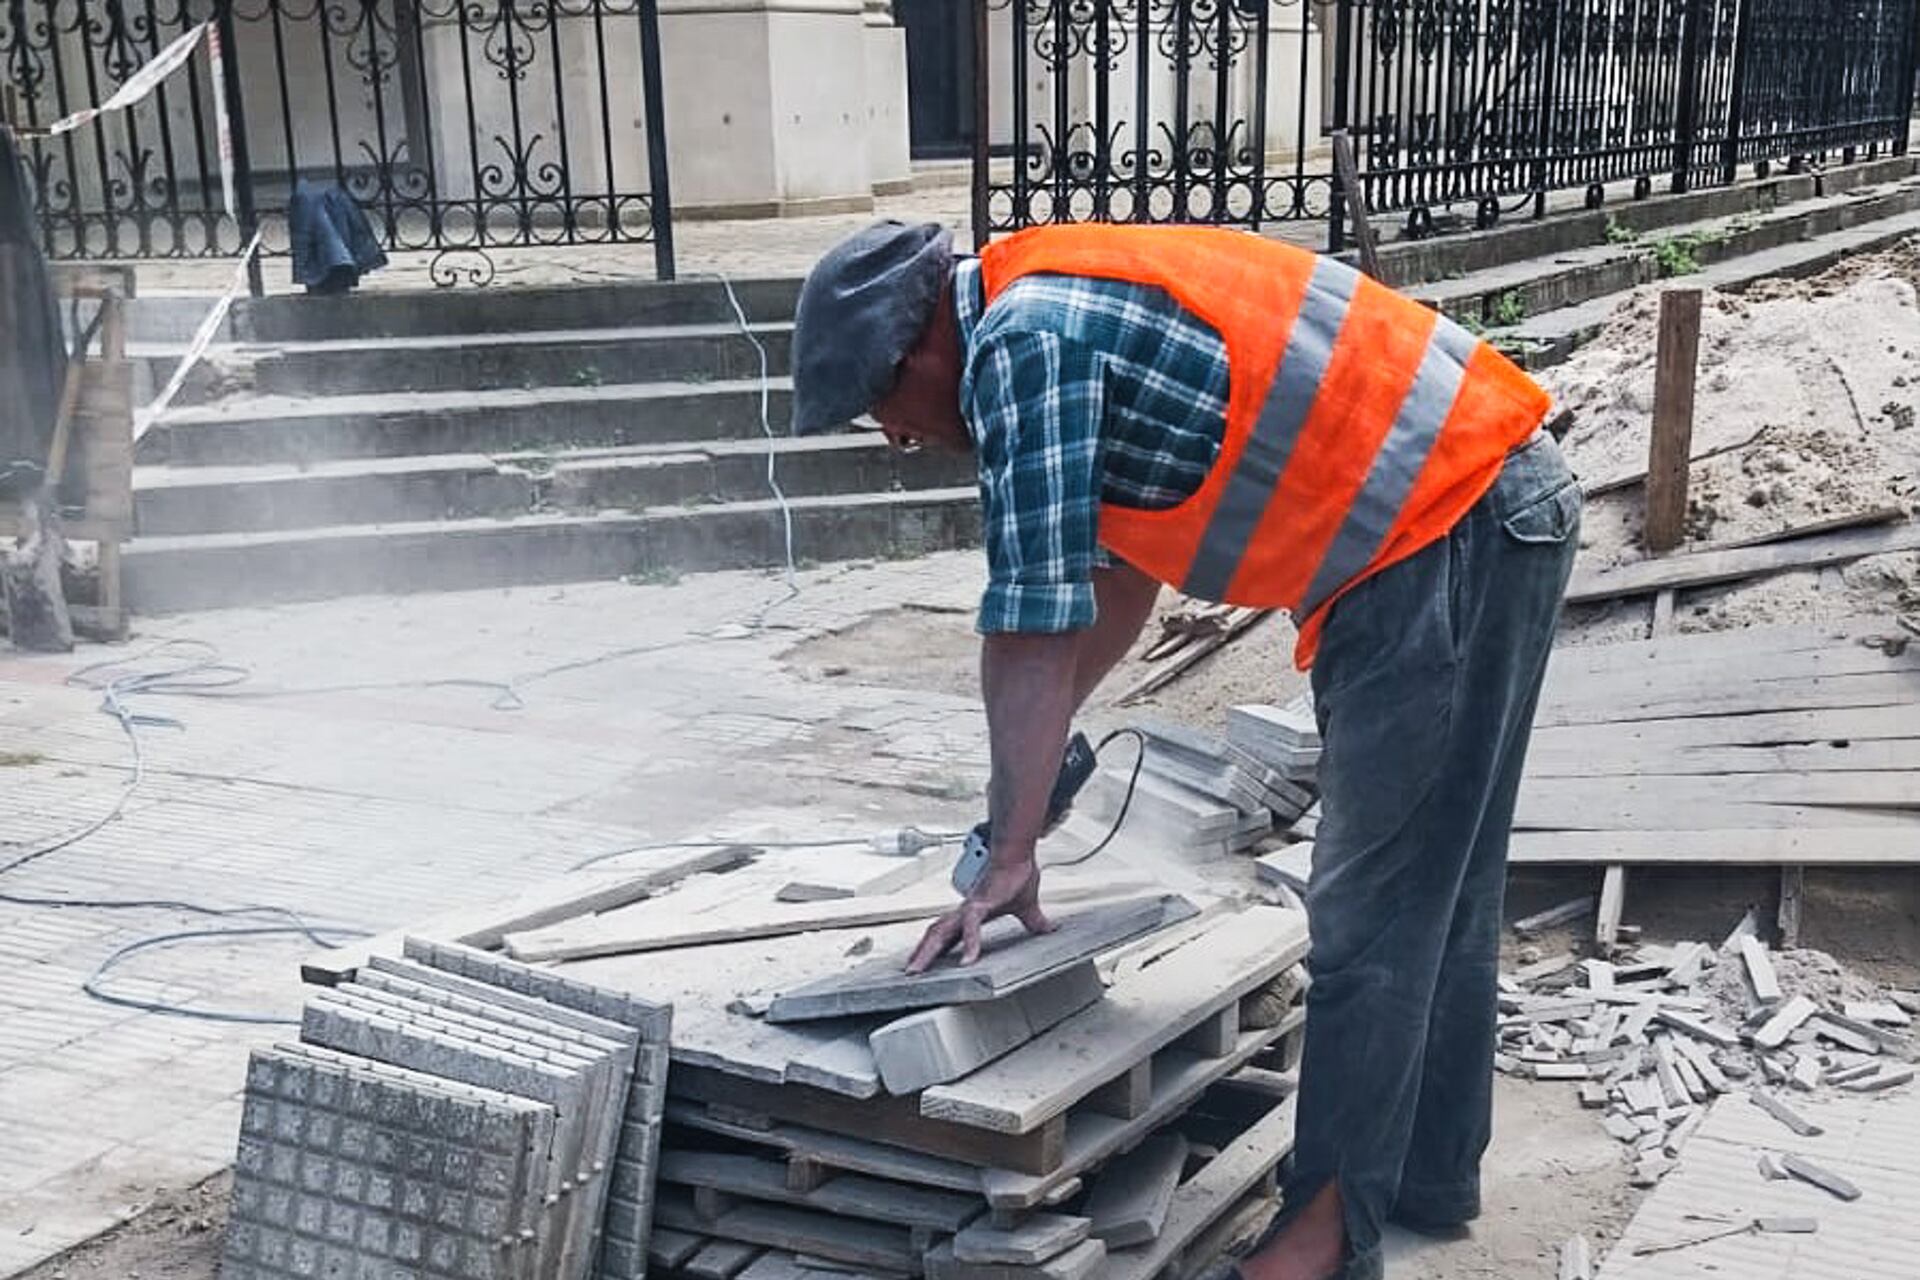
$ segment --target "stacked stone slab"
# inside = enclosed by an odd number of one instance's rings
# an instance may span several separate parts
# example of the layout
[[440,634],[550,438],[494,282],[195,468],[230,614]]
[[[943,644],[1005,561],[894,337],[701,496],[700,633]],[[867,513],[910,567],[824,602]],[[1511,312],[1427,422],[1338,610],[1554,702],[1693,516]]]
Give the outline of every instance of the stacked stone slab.
[[1239,752],[1254,759],[1284,779],[1309,790],[1315,789],[1321,745],[1317,722],[1310,700],[1304,696],[1282,708],[1254,703],[1230,708],[1227,717],[1228,743]]
[[322,1275],[520,1280],[631,1280],[644,1274],[652,1167],[657,1145],[670,1010],[591,989],[467,948],[410,941],[405,958],[375,957],[352,980],[312,996],[303,1017],[301,1042],[257,1053],[252,1063],[224,1275],[251,1278]]

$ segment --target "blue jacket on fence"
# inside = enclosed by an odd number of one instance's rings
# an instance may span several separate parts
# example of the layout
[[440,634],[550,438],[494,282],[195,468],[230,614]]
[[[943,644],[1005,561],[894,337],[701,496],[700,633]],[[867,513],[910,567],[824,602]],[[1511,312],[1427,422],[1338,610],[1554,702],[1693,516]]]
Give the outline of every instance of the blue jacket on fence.
[[314,294],[344,293],[356,286],[361,275],[386,265],[387,259],[362,208],[340,186],[300,180],[296,186],[288,211],[293,280]]

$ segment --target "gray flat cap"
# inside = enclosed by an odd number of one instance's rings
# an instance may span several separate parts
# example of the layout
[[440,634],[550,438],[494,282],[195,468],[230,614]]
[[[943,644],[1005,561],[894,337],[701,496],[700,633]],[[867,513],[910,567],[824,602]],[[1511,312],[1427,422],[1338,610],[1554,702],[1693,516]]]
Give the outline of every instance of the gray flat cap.
[[893,386],[896,366],[923,333],[950,275],[953,259],[951,232],[935,223],[912,225],[889,219],[863,229],[831,249],[811,271],[800,293],[793,344],[793,434],[817,434],[865,412]]

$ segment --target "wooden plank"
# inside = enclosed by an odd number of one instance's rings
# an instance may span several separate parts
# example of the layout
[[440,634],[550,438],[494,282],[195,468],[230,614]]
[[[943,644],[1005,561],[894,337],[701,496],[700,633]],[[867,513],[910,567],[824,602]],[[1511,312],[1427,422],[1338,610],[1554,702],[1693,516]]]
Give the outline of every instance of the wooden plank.
[[370,955],[400,955],[403,941],[408,935],[495,951],[508,933],[641,901],[687,878],[701,874],[724,872],[751,862],[758,852],[747,845],[720,849],[664,851],[643,866],[597,871],[580,871],[543,881],[509,898],[460,909],[339,948],[318,952],[300,964],[303,982],[331,986],[349,980]]
[[1096,1275],[1103,1276],[1107,1251],[1101,1242],[1089,1240],[1047,1262],[1031,1267],[1003,1264],[965,1263],[955,1258],[951,1242],[943,1242],[927,1253],[924,1260],[926,1280],[1089,1280]]
[[958,1233],[952,1242],[956,1261],[977,1264],[998,1264],[1026,1267],[1038,1265],[1069,1250],[1088,1238],[1091,1224],[1086,1217],[1053,1213],[1039,1213],[1027,1217],[1009,1228],[997,1228],[987,1221],[978,1221]]
[[1817,744],[1680,747],[1649,754],[1620,750],[1600,735],[1583,758],[1570,757],[1555,750],[1528,759],[1527,776],[1542,778],[1608,778],[1626,774],[1653,779],[1705,775],[1848,772],[1920,773],[1920,737],[1856,741],[1843,738]]
[[1693,863],[1735,865],[1920,865],[1920,832],[1905,829],[1836,827],[1824,829],[1761,829],[1514,832],[1508,858],[1515,865],[1669,865]]
[[1858,674],[1692,690],[1676,689],[1650,693],[1644,700],[1632,703],[1577,703],[1562,701],[1541,707],[1538,723],[1549,726],[1608,723],[1635,720],[1733,716],[1784,711],[1860,707],[1911,706],[1920,699],[1920,671],[1894,671],[1881,674]]
[[1111,1250],[1148,1244],[1160,1236],[1190,1153],[1187,1139],[1176,1131],[1166,1131],[1153,1136],[1129,1154],[1109,1164],[1093,1181],[1084,1210],[1091,1223],[1091,1235],[1105,1242]]
[[803,1126],[777,1122],[747,1123],[743,1118],[714,1112],[699,1104],[668,1099],[665,1117],[676,1125],[786,1152],[792,1161],[818,1168],[843,1169],[893,1181],[978,1195],[981,1188],[980,1169],[955,1160],[908,1151],[875,1142]]
[[918,1011],[874,1029],[869,1038],[871,1054],[888,1091],[899,1096],[960,1078],[1016,1048],[1102,997],[1105,990],[1095,963],[1090,960],[1001,999]]
[[654,1220],[672,1230],[695,1233],[897,1272],[917,1271],[920,1261],[909,1232],[904,1229],[823,1215],[784,1206],[743,1203],[709,1220],[696,1211],[690,1196],[670,1189],[655,1197]]
[[1105,998],[1019,1050],[960,1081],[930,1089],[921,1095],[921,1114],[961,1121],[1002,1132],[1025,1132],[1061,1114],[1078,1101],[1195,1028],[1209,1016],[1261,986],[1304,955],[1308,939],[1303,914],[1276,908],[1256,907],[1224,919],[1200,937],[1150,967],[1117,980]]
[[1616,943],[1623,913],[1627,881],[1626,867],[1616,863],[1607,866],[1604,873],[1596,918],[1595,931],[1596,944],[1604,950],[1611,949]]
[[1784,866],[1781,871],[1777,923],[1782,948],[1798,948],[1801,931],[1805,866]]
[[1342,187],[1345,206],[1357,252],[1360,268],[1363,273],[1377,280],[1381,278],[1381,273],[1377,242],[1368,212],[1365,189],[1359,175],[1351,137],[1346,129],[1334,129],[1331,136],[1337,173]]
[[[563,928],[513,934],[504,939],[507,951],[517,959],[539,961],[586,959],[789,936],[812,931],[859,928],[934,918],[955,905],[952,887],[942,883],[925,885],[888,897],[819,903],[752,902],[734,911],[716,911],[688,920],[683,908],[671,901],[644,902]],[[1045,896],[1049,907],[1110,899],[1152,888],[1154,883],[1140,877],[1076,878],[1050,876]]]
[[732,1280],[743,1272],[763,1252],[759,1246],[724,1240],[716,1240],[708,1243],[686,1262],[682,1269],[689,1280]]
[[1601,671],[1553,670],[1542,689],[1542,705],[1605,703],[1673,692],[1677,689],[1699,692],[1721,690],[1751,684],[1765,684],[1771,687],[1825,676],[1866,675],[1920,671],[1920,652],[1910,647],[1893,655],[1858,643],[1848,643],[1825,650],[1777,653],[1731,654],[1697,662],[1654,658]]
[[1176,1190],[1163,1230],[1157,1239],[1136,1249],[1111,1251],[1102,1280],[1152,1280],[1213,1221],[1241,1202],[1293,1148],[1295,1133],[1295,1100],[1288,1098]]
[[1192,916],[1196,908],[1178,895],[1160,894],[1099,906],[1056,917],[1053,932],[1033,937],[1012,918],[991,922],[983,932],[983,949],[977,962],[962,966],[955,951],[921,974],[903,972],[909,952],[881,954],[851,971],[810,982],[778,994],[767,1011],[768,1022],[781,1023],[923,1008],[1003,998],[1125,942]]
[[1041,1177],[1059,1169],[1063,1156],[1064,1127],[1059,1118],[1022,1133],[999,1132],[921,1115],[914,1098],[877,1097],[859,1101],[800,1084],[777,1086],[727,1075],[709,1068],[674,1066],[670,1087],[675,1096],[766,1115],[775,1119],[846,1134],[978,1166],[1002,1168]]
[[1552,651],[1548,680],[1571,674],[1594,673],[1655,665],[1669,667],[1740,660],[1764,654],[1829,654],[1854,648],[1861,637],[1885,630],[1858,618],[1817,624],[1748,627],[1721,631],[1673,632],[1633,641],[1561,645]]
[[[1605,778],[1527,778],[1521,786],[1516,823],[1531,828],[1577,827],[1576,815],[1593,812],[1628,811],[1650,805],[1667,807],[1670,811],[1653,815],[1658,818],[1686,818],[1680,825],[1699,827],[1714,817],[1707,811],[1732,806],[1754,806],[1875,809],[1896,813],[1920,809],[1920,790],[1911,775],[1892,771],[1845,772],[1832,771],[1816,773],[1773,773],[1652,776],[1621,775]],[[1700,806],[1698,813],[1673,812],[1683,806]],[[1556,806],[1565,823],[1554,822]]]
[[[1581,483],[1583,492],[1588,499],[1643,483],[1647,478],[1648,472],[1644,466],[1591,479],[1582,474]],[[1736,439],[1717,446],[1691,451],[1688,460],[1690,465],[1747,448],[1757,441],[1766,432],[1764,426]]]
[[978,1195],[915,1186],[853,1173],[833,1175],[810,1190],[796,1190],[789,1185],[787,1166],[781,1161],[753,1156],[663,1149],[659,1158],[659,1179],[668,1183],[711,1189],[746,1198],[788,1204],[823,1212],[948,1233],[958,1231],[984,1210]]
[[809,869],[783,885],[774,896],[781,902],[811,902],[882,896],[910,887],[925,879],[939,866],[945,866],[949,859],[937,854],[911,858],[869,853],[838,854],[830,861]]
[[1696,288],[1664,290],[1660,298],[1653,407],[1647,482],[1644,540],[1649,550],[1658,553],[1670,551],[1684,540],[1700,329],[1702,291]]
[[1902,504],[1889,504],[1843,514],[1719,544],[1721,548],[1729,549],[1774,544],[1812,535],[1848,529],[1899,523],[1909,518],[1909,508]]
[[1665,588],[1696,588],[1782,572],[1820,567],[1878,555],[1920,549],[1920,524],[1910,522],[1899,525],[1825,533],[1757,547],[1704,551],[1661,559],[1635,562],[1603,570],[1577,571],[1565,598],[1568,603],[1578,604],[1652,593]]

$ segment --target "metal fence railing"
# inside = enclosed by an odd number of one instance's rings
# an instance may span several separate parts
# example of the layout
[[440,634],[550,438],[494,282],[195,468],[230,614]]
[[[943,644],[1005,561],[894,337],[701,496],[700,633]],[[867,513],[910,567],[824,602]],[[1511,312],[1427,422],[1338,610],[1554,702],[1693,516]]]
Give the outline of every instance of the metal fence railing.
[[[268,252],[285,251],[285,211],[297,180],[338,182],[363,207],[387,249],[433,251],[435,280],[484,282],[493,276],[490,250],[516,246],[652,241],[662,277],[673,274],[656,0],[13,0],[0,0],[0,86],[8,87],[13,122],[26,136],[46,248],[53,258],[201,257],[236,254],[260,223]],[[138,104],[55,138],[32,138],[33,129],[99,102],[179,35],[212,20],[225,64],[236,209],[224,207],[215,86],[199,58],[184,65]]]
[[1734,180],[1740,165],[1906,150],[1920,0],[977,0],[977,35],[1008,74],[980,78],[975,171],[977,237],[1042,222],[1087,219],[1220,222],[1257,227],[1275,221],[1326,219],[1334,246],[1342,240],[1341,190],[1324,137],[1348,129],[1356,143],[1359,179],[1372,209],[1401,212],[1418,235],[1441,207],[1469,205],[1481,226],[1518,211],[1544,212],[1549,193],[1574,189],[1598,206],[1611,183],[1631,183],[1636,196]]

